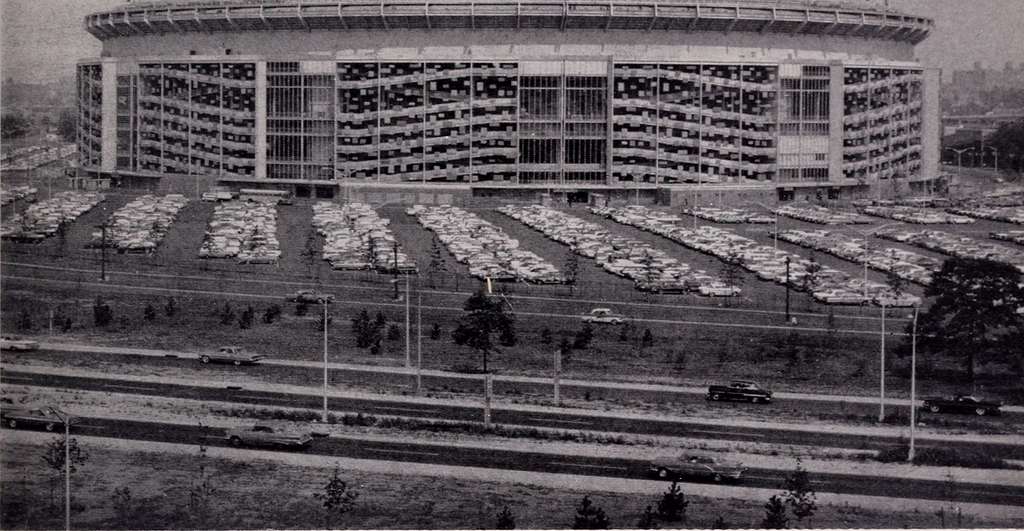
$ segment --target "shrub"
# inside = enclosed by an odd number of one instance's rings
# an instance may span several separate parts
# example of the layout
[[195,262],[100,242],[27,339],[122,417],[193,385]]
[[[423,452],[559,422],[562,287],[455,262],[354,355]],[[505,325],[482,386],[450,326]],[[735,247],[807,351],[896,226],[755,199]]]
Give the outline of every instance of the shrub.
[[71,316],[65,316],[60,322],[62,331],[66,333],[71,331],[75,322]]
[[552,333],[550,329],[545,327],[540,334],[540,343],[547,345],[553,343],[553,337]]
[[654,338],[651,331],[648,327],[644,332],[642,339],[642,347],[647,348],[653,346],[654,342]]
[[585,495],[577,509],[577,513],[574,518],[573,529],[609,529],[611,524],[607,516],[601,508],[593,504],[588,495]]
[[143,317],[145,321],[154,321],[156,318],[156,310],[152,304],[148,303],[144,309]]
[[355,501],[359,494],[349,487],[345,481],[340,478],[339,466],[334,466],[333,475],[323,487],[322,492],[314,493],[313,498],[322,504],[324,515],[325,528],[335,527],[342,516],[354,508]]
[[264,323],[271,324],[281,316],[282,310],[280,306],[275,304],[267,308],[264,313],[263,318]]
[[389,341],[395,341],[400,339],[402,335],[401,331],[397,324],[392,324],[387,327],[387,332],[386,336]]
[[176,301],[174,297],[168,297],[168,299],[164,309],[166,316],[173,317],[177,312],[177,305]]
[[104,327],[109,325],[113,320],[113,313],[109,305],[104,302],[101,298],[97,297],[96,301],[93,308],[94,312],[94,324],[98,327]]
[[790,507],[793,515],[800,521],[806,518],[810,518],[815,513],[817,508],[816,501],[816,495],[811,485],[810,479],[800,460],[798,458],[796,468],[785,478],[786,498],[786,502]]
[[438,323],[434,323],[430,331],[429,336],[431,340],[440,340],[442,333],[441,327]]
[[589,322],[584,322],[582,328],[576,332],[573,343],[573,348],[578,349],[587,349],[594,337],[594,331],[593,327]]
[[517,338],[515,332],[514,326],[510,324],[507,326],[503,326],[500,331],[498,340],[501,345],[510,347],[515,346],[517,342]]
[[27,331],[33,329],[33,321],[31,315],[27,309],[22,309],[18,315],[17,324],[17,329],[23,331]]
[[225,302],[225,303],[219,314],[221,324],[226,325],[231,324],[235,319],[235,313],[229,302]]
[[665,521],[674,522],[686,522],[686,513],[689,503],[686,499],[684,494],[679,487],[677,482],[673,481],[668,491],[665,492],[657,505],[657,511],[658,517]]
[[650,505],[648,505],[638,521],[637,526],[638,529],[657,529],[658,527],[655,514],[654,514]]
[[241,314],[239,317],[239,327],[242,329],[251,329],[255,321],[255,312],[252,306],[248,306]]
[[501,530],[508,530],[515,529],[515,518],[507,504],[497,515],[497,519],[495,528]]
[[296,305],[295,310],[295,315],[301,317],[307,315],[309,306],[306,302],[301,302]]
[[786,506],[782,499],[777,495],[773,495],[764,506],[765,510],[765,515],[760,525],[763,529],[784,529],[788,528],[788,518],[786,515]]

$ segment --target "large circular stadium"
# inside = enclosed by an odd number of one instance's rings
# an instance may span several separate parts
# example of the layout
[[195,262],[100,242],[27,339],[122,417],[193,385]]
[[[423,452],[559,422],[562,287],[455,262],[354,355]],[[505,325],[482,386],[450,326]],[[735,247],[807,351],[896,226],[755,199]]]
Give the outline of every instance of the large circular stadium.
[[913,47],[929,35],[933,21],[863,0],[831,3],[802,0],[529,0],[516,2],[492,0],[187,0],[131,3],[86,17],[85,28],[102,42],[102,57],[80,61],[78,71],[80,168],[85,174],[185,191],[217,185],[289,189],[299,196],[331,197],[341,192],[391,194],[398,198],[492,196],[537,198],[546,193],[582,201],[595,197],[642,197],[669,205],[712,200],[783,201],[808,197],[835,199],[890,193],[937,179],[939,154],[938,72],[916,62]]

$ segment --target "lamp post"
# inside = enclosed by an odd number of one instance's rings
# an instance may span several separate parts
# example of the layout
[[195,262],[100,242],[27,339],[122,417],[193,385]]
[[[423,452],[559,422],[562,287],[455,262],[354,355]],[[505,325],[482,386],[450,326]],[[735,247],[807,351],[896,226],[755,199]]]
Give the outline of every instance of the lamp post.
[[998,161],[998,149],[992,146],[986,146],[982,148],[983,154],[985,149],[990,149],[993,151],[994,161],[994,170],[997,176],[999,172]]
[[786,272],[786,279],[785,316],[787,324],[791,322],[790,307],[790,266],[791,260],[789,256],[786,256],[785,260]]
[[327,307],[328,301],[326,297],[321,297],[320,301],[323,306],[323,401],[322,422],[326,424],[328,421],[328,312]]
[[417,395],[420,395],[422,391],[422,294],[418,287],[417,296],[417,350],[416,385],[416,391]]
[[885,416],[885,378],[886,334],[885,324],[886,312],[886,308],[884,302],[881,306],[881,331],[880,354],[880,396],[879,423],[884,422]]
[[912,335],[911,377],[910,416],[910,433],[908,453],[908,462],[912,463],[915,456],[916,406],[916,344],[918,311],[918,307],[915,305],[913,314]]
[[[410,297],[409,274],[404,275],[405,279],[404,297],[405,301],[405,368],[411,368],[410,325]],[[397,300],[398,278],[391,281],[395,284],[396,298]],[[397,273],[397,259],[395,269]]]

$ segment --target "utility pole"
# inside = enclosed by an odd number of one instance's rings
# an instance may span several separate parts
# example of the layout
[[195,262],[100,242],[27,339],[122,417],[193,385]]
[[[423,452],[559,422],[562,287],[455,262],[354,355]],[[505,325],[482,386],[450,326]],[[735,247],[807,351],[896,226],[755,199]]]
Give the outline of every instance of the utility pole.
[[[407,273],[405,276],[405,349],[406,358],[405,363],[406,368],[411,368],[410,337],[410,289],[409,276]],[[397,260],[396,262],[396,270],[397,268]]]
[[918,312],[918,308],[916,305],[914,309],[912,329],[912,349],[911,372],[910,420],[910,433],[908,453],[908,462],[912,463],[915,456],[916,407],[916,343]]
[[791,322],[790,307],[790,266],[791,260],[789,256],[785,257],[786,275],[786,279],[785,316],[787,324]]
[[553,378],[554,398],[554,402],[556,406],[561,406],[560,393],[560,378],[562,354],[561,347],[554,352],[554,374]]
[[70,438],[69,434],[70,424],[70,419],[65,415],[63,421],[65,429],[65,438],[64,442],[65,450],[65,531],[71,531],[70,516],[71,512],[70,463]]
[[421,396],[422,390],[422,294],[418,288],[417,297],[417,356],[416,379],[416,394]]
[[325,425],[328,421],[328,329],[327,324],[328,320],[327,303],[326,297],[320,299],[323,306],[323,396],[323,402],[322,421]]
[[101,231],[101,278],[100,280],[105,282],[107,279],[106,271],[107,251],[107,221],[106,220],[100,225]]
[[885,340],[886,332],[885,327],[886,309],[884,304],[881,305],[881,328],[880,371],[880,400],[879,423],[884,422],[885,414],[885,359],[886,349]]
[[394,299],[397,300],[399,296],[398,291],[398,244],[397,239],[393,244],[393,271],[394,293]]

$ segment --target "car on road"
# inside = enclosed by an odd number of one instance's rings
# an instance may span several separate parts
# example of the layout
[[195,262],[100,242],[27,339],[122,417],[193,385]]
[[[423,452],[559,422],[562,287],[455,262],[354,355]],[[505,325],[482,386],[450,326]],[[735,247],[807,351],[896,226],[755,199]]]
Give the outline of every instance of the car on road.
[[31,427],[42,428],[49,432],[64,428],[64,419],[68,419],[69,426],[73,426],[77,423],[78,419],[65,413],[56,407],[47,406],[33,409],[7,409],[0,411],[0,422],[10,428],[26,428]]
[[709,386],[706,396],[706,400],[717,401],[727,400],[738,401],[749,401],[753,403],[770,403],[772,400],[772,392],[764,389],[754,382],[742,380],[735,380],[726,385],[713,385]]
[[624,316],[616,313],[612,310],[608,308],[595,308],[590,311],[590,313],[583,316],[583,321],[587,323],[600,324],[622,324],[625,320]]
[[319,304],[322,300],[326,300],[327,303],[333,303],[335,298],[334,295],[326,293],[322,293],[315,290],[303,289],[304,290],[299,290],[292,294],[287,296],[286,299],[289,302],[304,303]]
[[38,350],[40,347],[39,342],[12,336],[5,335],[0,338],[0,350],[19,351],[25,351]]
[[297,433],[286,428],[267,424],[256,424],[251,427],[228,429],[225,434],[225,438],[235,447],[247,446],[285,448],[306,448],[312,443],[312,435],[308,433]]
[[701,285],[698,291],[701,295],[711,297],[733,297],[737,296],[741,293],[741,289],[737,287],[718,282],[714,282],[707,285]]
[[224,363],[236,365],[254,365],[267,358],[265,356],[252,354],[247,353],[243,347],[237,346],[222,346],[216,352],[200,354],[198,358],[203,364],[216,363]]
[[660,479],[678,479],[682,478],[710,480],[716,482],[728,481],[733,482],[739,482],[747,469],[743,464],[716,459],[712,457],[684,454],[679,457],[656,459],[650,463],[650,473]]
[[990,416],[999,415],[1002,404],[994,402],[981,400],[969,395],[955,395],[951,397],[928,398],[923,401],[922,409],[934,413],[959,413],[974,414],[980,416]]

